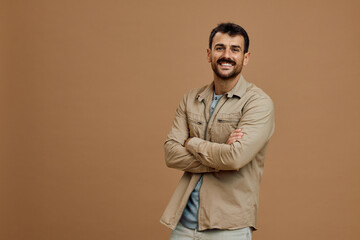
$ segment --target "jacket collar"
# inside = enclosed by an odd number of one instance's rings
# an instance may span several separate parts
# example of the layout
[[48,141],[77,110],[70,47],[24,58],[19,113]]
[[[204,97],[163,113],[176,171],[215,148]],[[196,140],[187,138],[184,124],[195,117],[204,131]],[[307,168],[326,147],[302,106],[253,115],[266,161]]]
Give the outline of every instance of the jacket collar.
[[[228,92],[224,94],[229,98],[233,98],[231,97],[236,96],[240,98],[245,94],[247,85],[247,81],[245,79],[241,74],[240,77],[236,85]],[[210,95],[212,96],[214,91],[214,82],[212,82],[212,83],[205,87],[197,96],[198,101],[202,101]]]

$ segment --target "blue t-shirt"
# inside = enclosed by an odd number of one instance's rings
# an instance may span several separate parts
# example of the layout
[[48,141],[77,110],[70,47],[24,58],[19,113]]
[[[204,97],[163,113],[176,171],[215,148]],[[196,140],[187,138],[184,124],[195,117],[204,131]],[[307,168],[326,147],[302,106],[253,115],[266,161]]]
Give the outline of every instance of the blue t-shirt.
[[[180,222],[186,227],[192,229],[197,229],[198,227],[198,220],[199,198],[199,193],[202,183],[203,180],[202,175],[198,182],[191,194],[188,200],[188,202],[181,217]],[[222,96],[223,95],[217,95],[214,93],[212,102],[210,108],[210,118],[219,100]]]

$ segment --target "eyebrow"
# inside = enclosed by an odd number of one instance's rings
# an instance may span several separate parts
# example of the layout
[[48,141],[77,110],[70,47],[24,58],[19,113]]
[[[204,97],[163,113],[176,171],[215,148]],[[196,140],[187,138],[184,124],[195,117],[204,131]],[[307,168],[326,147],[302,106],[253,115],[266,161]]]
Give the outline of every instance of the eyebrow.
[[[231,45],[232,48],[240,48],[241,51],[241,46],[237,45]],[[224,47],[226,45],[222,44],[219,43],[214,46],[215,47],[220,46]]]

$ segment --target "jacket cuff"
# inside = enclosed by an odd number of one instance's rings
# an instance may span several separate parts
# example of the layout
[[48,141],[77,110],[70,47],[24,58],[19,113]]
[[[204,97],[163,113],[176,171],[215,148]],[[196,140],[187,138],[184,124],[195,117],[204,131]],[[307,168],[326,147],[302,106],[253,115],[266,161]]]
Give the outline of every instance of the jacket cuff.
[[[186,148],[199,162],[203,164],[202,162],[202,158],[200,152],[201,152],[200,149],[201,144],[207,142],[207,141],[200,138],[194,137],[192,137],[186,145],[185,149]],[[215,172],[219,172],[220,170],[215,168],[212,166],[204,165],[208,167],[209,167],[210,170],[208,171]]]
[[186,149],[191,153],[198,159],[198,151],[200,143],[201,143],[205,140],[195,137],[194,137],[189,140],[189,141],[186,145]]

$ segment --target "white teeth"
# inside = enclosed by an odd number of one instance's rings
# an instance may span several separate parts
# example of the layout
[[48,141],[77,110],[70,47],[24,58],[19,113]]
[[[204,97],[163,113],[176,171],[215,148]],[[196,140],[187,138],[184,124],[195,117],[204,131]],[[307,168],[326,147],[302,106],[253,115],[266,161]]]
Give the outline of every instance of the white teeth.
[[227,63],[223,63],[220,65],[225,66],[233,66],[231,64]]

